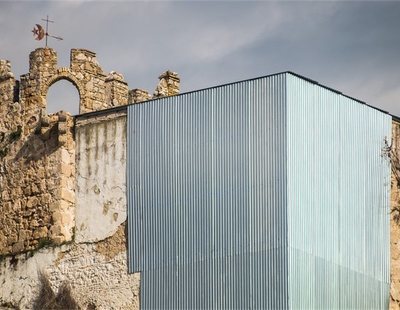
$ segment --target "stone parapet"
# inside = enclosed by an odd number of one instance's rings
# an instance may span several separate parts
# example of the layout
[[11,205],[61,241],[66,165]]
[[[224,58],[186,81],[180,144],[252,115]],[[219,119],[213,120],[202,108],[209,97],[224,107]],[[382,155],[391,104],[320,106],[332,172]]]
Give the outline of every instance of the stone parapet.
[[146,90],[137,88],[129,91],[129,96],[128,103],[130,104],[137,103],[141,102],[146,101],[152,98],[152,96]]
[[154,97],[172,96],[175,95],[179,94],[180,90],[180,79],[177,73],[169,70],[166,71],[159,76],[159,82],[156,88],[154,93]]
[[128,85],[125,81],[123,75],[114,71],[111,71],[105,80],[106,90],[106,100],[107,106],[119,106],[128,104],[128,94],[129,92]]
[[11,66],[10,61],[6,60],[1,60],[0,58],[0,82],[12,78],[14,78],[14,75],[11,70]]
[[[0,308],[4,305],[27,309],[41,308],[34,305],[41,279],[38,275],[43,271],[48,275],[48,282],[58,290],[64,278],[73,281],[72,290],[77,303],[83,308],[109,306],[110,302],[118,308],[135,309],[139,307],[139,274],[127,275],[125,228],[126,214],[126,177],[124,173],[126,162],[126,118],[125,109],[113,109],[103,113],[87,114],[76,118],[63,111],[52,114],[47,113],[47,96],[49,88],[58,81],[64,79],[69,81],[78,89],[80,100],[80,114],[148,100],[153,97],[146,91],[141,89],[130,90],[122,75],[113,71],[106,75],[98,63],[94,52],[83,49],[71,49],[69,67],[57,67],[57,53],[48,47],[35,49],[29,56],[29,72],[20,77],[20,82],[14,78],[9,60],[0,60],[0,263],[0,281],[6,289],[0,291]],[[167,71],[160,76],[160,82],[156,90],[157,97],[179,94],[179,77],[175,72]]]
[[0,127],[0,141],[1,139],[1,135],[4,135],[6,131],[12,131],[16,129],[17,125],[21,123],[21,107],[19,103],[19,82],[15,80],[14,75],[11,70],[11,63],[7,60],[0,60],[0,120],[1,118]]
[[[50,116],[44,121],[36,121],[30,126],[25,126],[25,132],[20,124],[15,131],[5,133],[1,146],[0,169],[0,180],[1,196],[0,207],[2,211],[0,215],[0,233],[0,255],[14,254],[35,249],[49,243],[58,244],[72,240],[74,221],[74,206],[75,162],[73,131],[73,120],[71,116],[59,113]],[[64,127],[64,131],[60,131],[60,123]],[[64,142],[60,145],[61,136]],[[42,122],[45,126],[41,127]]]
[[45,77],[52,75],[56,71],[57,65],[57,55],[54,49],[47,48],[39,48],[31,52],[29,58],[29,71],[30,75],[37,75]]

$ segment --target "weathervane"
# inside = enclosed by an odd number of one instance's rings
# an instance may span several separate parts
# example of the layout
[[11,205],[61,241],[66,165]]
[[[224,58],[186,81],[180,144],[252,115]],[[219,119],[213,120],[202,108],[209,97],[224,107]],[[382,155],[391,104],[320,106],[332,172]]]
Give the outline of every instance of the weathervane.
[[47,48],[48,37],[50,37],[54,38],[58,40],[63,40],[63,38],[56,36],[49,35],[48,30],[48,24],[49,22],[54,23],[54,21],[50,20],[49,21],[48,14],[46,18],[47,19],[41,19],[46,22],[46,32],[40,24],[36,24],[36,27],[33,28],[32,32],[34,36],[35,40],[41,41],[45,36],[45,45]]

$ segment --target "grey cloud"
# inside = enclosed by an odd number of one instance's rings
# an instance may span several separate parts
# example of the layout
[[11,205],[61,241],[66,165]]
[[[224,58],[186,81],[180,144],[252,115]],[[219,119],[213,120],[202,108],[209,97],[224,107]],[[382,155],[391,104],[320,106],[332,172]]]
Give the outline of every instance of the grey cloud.
[[116,70],[123,73],[131,88],[140,86],[153,92],[158,74],[167,69],[179,72],[182,78],[182,90],[187,91],[286,70],[292,70],[367,102],[400,115],[400,104],[396,102],[400,95],[400,66],[397,60],[400,50],[400,2],[394,2],[214,2],[96,2],[63,1],[59,2],[0,2],[0,58],[11,59],[15,74],[26,73],[29,52],[42,44],[32,40],[30,29],[47,13],[56,20],[50,31],[64,37],[64,41],[50,43],[58,51],[60,66],[68,65],[70,48],[81,47],[97,52],[99,62],[106,71]]

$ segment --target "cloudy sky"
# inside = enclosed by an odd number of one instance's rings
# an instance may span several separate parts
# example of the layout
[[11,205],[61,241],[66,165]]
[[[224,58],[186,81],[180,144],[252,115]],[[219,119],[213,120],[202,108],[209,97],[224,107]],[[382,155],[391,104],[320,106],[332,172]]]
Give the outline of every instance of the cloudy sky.
[[[49,33],[64,37],[63,41],[50,41],[49,45],[58,52],[60,66],[68,66],[70,48],[85,48],[96,52],[98,61],[106,72],[114,70],[123,74],[130,88],[145,88],[152,93],[157,83],[159,74],[167,69],[178,72],[181,77],[181,91],[183,92],[288,70],[298,73],[396,115],[400,115],[400,2],[381,1],[377,2],[325,2],[210,1],[46,1],[0,1],[0,59],[9,59],[12,63],[13,72],[18,76],[28,71],[28,54],[45,43],[33,40],[31,31],[32,27],[48,14],[56,23],[50,25]],[[55,109],[64,109],[76,112],[77,93],[68,82],[52,85],[48,96]]]

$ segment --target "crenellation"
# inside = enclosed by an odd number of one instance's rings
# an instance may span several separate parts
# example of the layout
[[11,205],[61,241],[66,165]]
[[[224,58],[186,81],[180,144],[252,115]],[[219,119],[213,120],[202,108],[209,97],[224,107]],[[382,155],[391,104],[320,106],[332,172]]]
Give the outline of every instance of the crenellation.
[[108,106],[117,106],[124,105],[128,104],[129,91],[127,82],[125,82],[123,75],[112,70],[107,76],[105,80],[106,86],[106,102]]
[[130,104],[137,103],[141,102],[146,101],[152,98],[152,97],[149,93],[149,92],[143,89],[136,88],[129,91],[129,96],[128,103]]
[[[15,79],[9,60],[0,60],[0,256],[5,256],[4,263],[11,262],[15,256],[24,261],[22,257],[29,252],[35,257],[40,249],[49,244],[59,252],[65,253],[66,257],[97,243],[98,253],[90,254],[93,259],[104,258],[119,270],[126,273],[126,256],[124,232],[121,228],[126,218],[126,205],[124,193],[125,175],[121,173],[116,175],[114,169],[121,170],[125,164],[126,120],[122,112],[113,112],[104,119],[95,119],[75,125],[76,118],[64,110],[51,114],[46,113],[48,89],[58,81],[64,79],[70,81],[78,90],[80,101],[80,114],[152,99],[148,92],[140,89],[130,90],[122,74],[112,71],[107,76],[97,61],[95,53],[84,49],[71,49],[69,67],[57,67],[57,53],[49,47],[33,50],[29,56],[29,72],[20,76],[20,81]],[[179,79],[178,74],[168,71],[160,75],[160,82],[156,92],[158,97],[179,93]],[[22,289],[23,296],[15,298],[3,290],[0,294],[0,303],[9,300],[30,309],[35,291],[29,289],[27,296]],[[121,290],[127,289],[126,283],[135,283],[135,291],[139,290],[138,275],[126,275]],[[121,299],[121,304],[138,306],[138,294]],[[53,275],[56,269],[54,262],[48,259],[46,267]],[[74,261],[70,266],[85,273],[87,268]],[[113,255],[107,252],[109,245],[117,241]],[[94,293],[99,305],[105,305],[107,300],[101,301],[100,294]],[[90,275],[97,276],[98,265],[90,268]],[[100,209],[95,204],[89,205],[88,197],[101,204]],[[0,272],[0,279],[4,284],[9,278]],[[29,279],[37,282],[37,269]],[[97,163],[99,155],[105,163]],[[80,301],[87,303],[82,294]],[[60,279],[52,279],[54,284]],[[87,210],[94,211],[90,215]]]
[[12,131],[16,126],[20,118],[21,112],[19,101],[19,83],[14,77],[14,75],[11,70],[11,63],[7,60],[0,60],[0,118],[2,121],[0,125],[0,144],[1,142],[1,135],[4,135],[6,131]]
[[159,82],[156,88],[154,93],[154,97],[172,96],[175,95],[179,94],[180,90],[180,78],[178,74],[169,70],[167,70],[159,76]]
[[30,53],[29,60],[29,74],[32,76],[48,76],[55,73],[57,69],[57,54],[53,49],[49,48],[38,48]]
[[[0,241],[0,254],[4,255],[33,250],[40,244],[40,239],[45,238],[57,244],[72,240],[75,218],[75,131],[74,117],[68,113],[63,111],[49,115],[46,111],[46,99],[49,87],[60,79],[69,80],[78,90],[80,98],[80,112],[84,113],[151,99],[148,92],[138,89],[129,90],[128,85],[122,74],[112,71],[106,76],[97,61],[95,53],[84,49],[72,49],[70,56],[70,67],[57,67],[57,53],[52,48],[36,48],[29,56],[29,72],[20,77],[20,84],[14,77],[9,60],[0,60],[0,116],[2,120],[0,127],[0,192],[1,196],[0,207],[4,212],[0,213],[0,235],[5,236]],[[179,77],[175,72],[167,71],[160,76],[160,82],[156,92],[158,97],[179,93]],[[35,229],[30,231],[30,224]]]
[[96,57],[96,53],[93,52],[85,49],[73,49],[71,50],[70,59],[70,67],[72,71],[86,71],[91,73],[105,76],[105,75],[98,62],[97,61]]
[[5,80],[14,78],[14,75],[11,70],[11,65],[10,61],[6,60],[1,60],[0,58],[0,82]]

